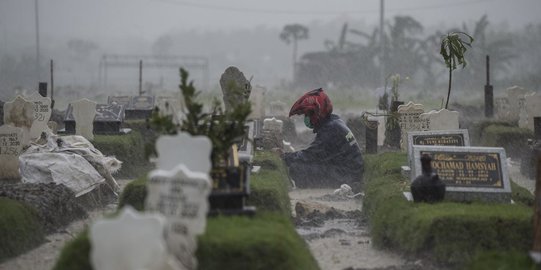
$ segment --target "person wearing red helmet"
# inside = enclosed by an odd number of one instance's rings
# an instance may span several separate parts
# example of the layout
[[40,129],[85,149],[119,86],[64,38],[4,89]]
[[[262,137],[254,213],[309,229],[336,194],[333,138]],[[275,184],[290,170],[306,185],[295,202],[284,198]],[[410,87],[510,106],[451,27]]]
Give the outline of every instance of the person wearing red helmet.
[[319,88],[306,93],[294,103],[289,113],[289,117],[296,115],[304,115],[305,126],[312,129],[316,136],[313,142],[305,149],[289,153],[283,153],[283,158],[289,170],[290,177],[294,180],[297,187],[326,187],[335,188],[345,183],[351,186],[356,193],[360,190],[364,165],[362,154],[353,133],[337,115],[332,114],[333,108],[331,101],[323,89]]

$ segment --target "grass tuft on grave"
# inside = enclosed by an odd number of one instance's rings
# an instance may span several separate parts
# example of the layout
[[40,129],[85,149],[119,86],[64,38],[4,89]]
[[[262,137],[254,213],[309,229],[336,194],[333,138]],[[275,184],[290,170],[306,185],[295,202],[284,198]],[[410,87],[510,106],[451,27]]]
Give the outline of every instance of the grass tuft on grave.
[[527,140],[533,137],[533,132],[526,128],[512,127],[497,125],[488,125],[483,131],[481,137],[481,145],[484,146],[503,147],[506,151],[508,157],[520,158],[524,152],[528,150]]
[[257,207],[257,211],[277,211],[287,216],[291,216],[291,207],[288,192],[290,185],[282,160],[276,155],[270,152],[255,151],[254,166],[261,166],[261,170],[257,174],[253,174],[250,176],[251,186],[251,193],[247,201],[247,205],[252,205]]
[[149,171],[152,167],[151,163],[146,159],[145,152],[145,143],[140,133],[136,131],[133,131],[125,135],[95,135],[94,139],[92,143],[96,149],[100,150],[105,156],[114,156],[119,160],[123,162],[122,167],[119,172],[112,175],[116,178],[132,178],[144,174]]
[[67,245],[63,248],[59,258],[52,270],[91,270],[93,269],[90,262],[89,255],[90,257],[91,246],[89,237],[89,233],[86,228],[83,232],[79,233],[76,237],[66,244]]
[[255,218],[241,217],[220,217],[209,219],[206,233],[199,238],[199,247],[197,251],[197,257],[199,261],[199,269],[211,270],[216,269],[319,269],[305,242],[296,232],[289,218],[283,215],[275,213],[258,213]]
[[39,222],[38,216],[34,209],[14,200],[4,198],[0,198],[0,262],[15,256],[35,247],[44,241],[45,237],[43,229]]
[[144,211],[144,204],[147,194],[147,176],[142,176],[137,179],[130,182],[124,189],[120,196],[119,201],[118,209],[120,209],[126,205],[130,205],[135,209],[139,211]]
[[370,220],[371,233],[373,238],[373,244],[380,248],[390,248],[414,255],[426,254],[440,263],[461,266],[470,261],[477,252],[490,250],[499,251],[516,250],[526,252],[531,245],[531,234],[532,230],[531,219],[532,212],[531,208],[521,203],[527,199],[527,194],[523,190],[516,192],[525,198],[518,199],[513,188],[513,199],[518,203],[514,204],[490,204],[478,202],[468,203],[444,202],[433,204],[407,202],[401,193],[409,190],[409,180],[404,179],[398,171],[400,166],[407,163],[406,153],[385,153],[383,154],[366,156],[365,192],[366,196],[363,203],[363,210]]

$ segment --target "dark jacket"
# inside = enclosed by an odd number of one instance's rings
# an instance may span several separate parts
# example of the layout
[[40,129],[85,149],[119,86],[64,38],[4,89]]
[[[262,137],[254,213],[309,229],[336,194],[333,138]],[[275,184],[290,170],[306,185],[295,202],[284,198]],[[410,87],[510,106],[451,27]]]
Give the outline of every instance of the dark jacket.
[[356,140],[351,131],[341,119],[337,115],[331,114],[331,116],[322,122],[314,130],[316,136],[313,142],[305,149],[298,151],[284,154],[284,159],[288,167],[300,165],[315,165],[317,171],[321,170],[324,174],[327,169],[338,169],[340,175],[357,177],[361,178],[364,167],[362,155]]

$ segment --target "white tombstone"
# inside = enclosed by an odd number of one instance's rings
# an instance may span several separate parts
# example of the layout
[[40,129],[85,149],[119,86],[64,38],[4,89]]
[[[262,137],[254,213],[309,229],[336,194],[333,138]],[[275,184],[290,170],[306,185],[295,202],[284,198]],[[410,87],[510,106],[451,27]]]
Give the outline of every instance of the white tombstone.
[[451,111],[446,109],[442,109],[437,111],[433,110],[427,113],[424,113],[419,116],[421,121],[426,122],[428,126],[428,130],[455,130],[459,128],[459,111]]
[[527,128],[533,131],[534,127],[533,117],[541,117],[541,95],[534,93],[525,96],[524,101],[524,108],[521,113],[521,117],[519,121],[519,127]]
[[4,105],[4,124],[8,124],[13,126],[22,128],[23,132],[23,136],[22,141],[23,146],[28,145],[30,138],[30,130],[34,121],[34,104],[21,96],[17,96],[14,100],[10,102],[6,102]]
[[166,222],[163,216],[157,213],[149,214],[141,214],[134,210],[129,205],[122,209],[117,217],[113,218],[108,218],[99,220],[92,224],[90,228],[90,235],[91,247],[90,258],[93,269],[98,270],[131,270],[135,269],[156,270],[166,270],[181,269],[169,254],[164,237]]
[[405,150],[407,146],[407,131],[417,131],[428,130],[428,125],[426,120],[420,118],[420,115],[424,113],[424,106],[421,104],[416,104],[411,101],[406,104],[398,106],[399,124],[401,132],[401,149]]
[[263,119],[265,116],[265,103],[264,105],[265,94],[267,90],[264,87],[260,86],[255,86],[253,89],[249,99],[251,103],[252,109],[252,111],[248,118],[249,119]]
[[281,133],[283,129],[283,121],[281,120],[279,120],[274,117],[270,118],[268,118],[264,119],[262,129],[265,130]]
[[188,167],[191,171],[210,173],[211,165],[210,155],[212,147],[212,144],[209,138],[205,136],[193,136],[185,132],[181,132],[176,135],[168,135],[160,136],[156,142],[156,149],[158,153],[158,157],[156,165],[158,169],[166,170],[170,170],[174,168],[179,164],[183,164]]
[[530,91],[518,86],[514,86],[506,89],[507,94],[507,98],[509,106],[509,110],[507,116],[507,120],[512,121],[518,121],[519,119],[519,115],[521,106],[521,102],[526,94],[530,93]]
[[93,101],[84,98],[71,103],[73,109],[72,113],[74,118],[76,127],[75,134],[80,135],[84,137],[89,140],[93,140],[94,135],[93,134],[93,121],[95,117],[96,113],[96,107],[97,103]]
[[0,128],[0,179],[12,179],[20,177],[19,170],[19,160],[18,158],[22,150],[23,144],[23,129],[9,125],[2,125]]
[[33,103],[34,111],[33,116],[34,114],[34,120],[32,126],[30,130],[30,139],[32,140],[36,139],[40,137],[42,132],[49,130],[48,123],[52,112],[51,109],[51,98],[41,96],[38,92],[34,92],[33,94],[27,97],[27,100]]
[[505,97],[496,97],[494,101],[495,105],[495,115],[497,119],[504,120],[508,118],[509,110],[509,103],[507,98]]
[[183,164],[180,164],[171,170],[163,170],[157,169],[149,173],[148,190],[145,206],[146,211],[155,211],[164,214],[167,218],[166,235],[167,245],[172,254],[179,260],[181,264],[188,269],[196,269],[197,263],[196,259],[194,255],[197,248],[197,244],[196,237],[205,231],[207,214],[209,209],[208,197],[211,190],[211,181],[208,173],[196,171],[192,171]]

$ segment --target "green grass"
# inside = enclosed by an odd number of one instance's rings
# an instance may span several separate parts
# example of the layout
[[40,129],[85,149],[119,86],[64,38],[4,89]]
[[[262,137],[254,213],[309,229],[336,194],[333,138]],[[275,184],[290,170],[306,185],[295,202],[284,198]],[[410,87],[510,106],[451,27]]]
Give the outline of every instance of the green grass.
[[503,147],[506,151],[508,157],[520,158],[524,152],[528,150],[527,139],[533,138],[533,133],[531,130],[524,128],[503,126],[499,125],[488,125],[483,131],[481,138],[481,146]]
[[40,224],[34,209],[14,200],[0,197],[0,262],[20,254],[30,249],[35,247],[44,241],[45,237],[42,226]]
[[291,208],[288,193],[290,186],[282,161],[275,155],[269,152],[256,152],[255,163],[261,165],[261,169],[259,173],[251,175],[251,193],[247,201],[247,205],[252,205],[257,207],[257,211],[276,211],[290,217],[291,212]]
[[126,205],[130,205],[134,208],[140,211],[144,211],[144,203],[146,198],[147,192],[147,186],[146,188],[147,180],[147,176],[142,176],[137,179],[130,182],[124,189],[120,196],[119,201],[118,209],[119,209]]
[[366,196],[363,203],[363,213],[369,217],[373,244],[380,248],[392,248],[412,255],[427,254],[438,262],[451,265],[461,266],[470,261],[476,253],[489,250],[494,251],[527,251],[531,244],[532,223],[531,223],[532,209],[520,202],[531,200],[533,196],[523,189],[518,191],[513,190],[513,199],[519,203],[513,204],[459,203],[446,201],[438,204],[414,203],[406,201],[402,195],[402,191],[409,191],[409,180],[404,179],[398,171],[400,165],[406,164],[406,153],[385,153],[378,155],[366,155],[366,161],[365,192]]
[[101,151],[105,156],[114,156],[118,159],[123,162],[122,167],[114,176],[116,178],[130,178],[137,177],[149,171],[152,167],[145,157],[145,143],[141,134],[137,131],[133,131],[126,135],[96,135],[92,142],[95,148]]
[[319,269],[303,239],[298,236],[288,217],[277,213],[258,213],[254,218],[240,217],[216,217],[208,220],[206,233],[199,238],[199,247],[197,251],[197,255],[199,262],[199,269],[209,270],[214,269]]
[[71,270],[91,270],[93,269],[90,262],[90,257],[91,246],[89,237],[89,233],[86,228],[84,231],[80,233],[63,248],[59,258],[52,270],[64,270],[62,269]]

